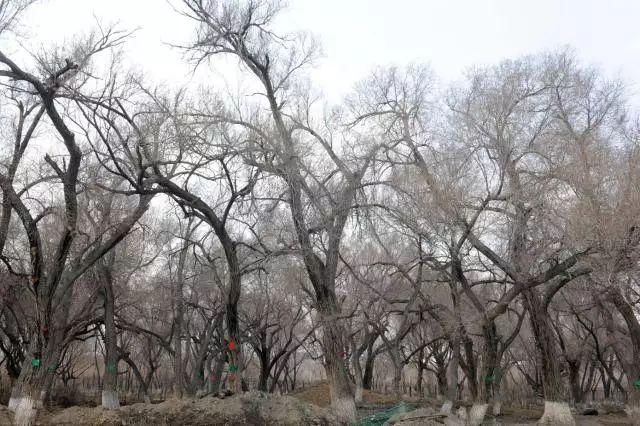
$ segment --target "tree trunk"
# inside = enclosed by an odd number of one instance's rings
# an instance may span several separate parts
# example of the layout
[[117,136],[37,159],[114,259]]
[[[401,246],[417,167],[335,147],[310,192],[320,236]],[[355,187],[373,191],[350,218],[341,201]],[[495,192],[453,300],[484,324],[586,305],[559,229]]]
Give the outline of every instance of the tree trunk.
[[8,408],[15,410],[14,423],[18,426],[30,426],[35,424],[37,416],[38,410],[42,408],[44,402],[47,386],[55,373],[55,369],[58,364],[59,358],[59,352],[51,345],[47,345],[44,354],[40,354],[37,348],[39,345],[32,343],[30,347],[30,356],[25,361],[22,367],[21,373],[12,390],[12,395],[13,405]]
[[460,351],[460,336],[458,332],[456,332],[450,337],[451,357],[447,367],[446,378],[447,388],[445,394],[446,400],[442,408],[449,407],[443,411],[450,411],[457,400],[458,392],[458,374]]
[[102,285],[104,304],[104,320],[105,332],[104,336],[105,350],[105,368],[103,377],[102,400],[102,406],[106,409],[115,409],[119,408],[119,401],[117,389],[117,368],[118,364],[117,339],[116,329],[114,316],[115,302],[114,297],[112,276],[109,268],[102,265],[98,265],[99,270],[102,280]]
[[260,370],[258,386],[258,390],[265,392],[267,392],[269,388],[268,387],[268,382],[270,370],[269,369],[269,364],[268,349],[266,349],[266,345],[263,344],[261,353],[258,355],[258,359],[260,366]]
[[225,234],[219,238],[225,250],[230,275],[229,286],[227,294],[226,311],[226,321],[228,337],[228,347],[224,349],[229,350],[229,371],[230,389],[235,393],[242,393],[242,372],[243,368],[238,311],[238,305],[241,293],[241,273],[235,243]]
[[630,418],[640,424],[640,322],[634,311],[632,306],[626,301],[623,295],[618,288],[614,288],[609,291],[609,300],[613,303],[624,320],[628,330],[632,346],[631,351],[631,359],[627,360],[621,360],[627,377],[627,413]]
[[355,390],[355,402],[360,404],[363,400],[363,375],[362,368],[360,362],[360,355],[354,345],[354,348],[352,358],[352,363],[354,372]]
[[321,316],[323,336],[323,344],[325,359],[325,366],[330,385],[331,405],[332,410],[341,421],[355,422],[356,410],[353,390],[343,355],[345,350],[344,331],[338,319],[339,311],[335,297],[332,292],[320,293],[322,299],[318,300],[318,310]]
[[189,246],[188,240],[191,234],[191,226],[192,222],[191,219],[188,223],[182,248],[179,254],[178,263],[176,273],[176,280],[173,297],[175,310],[174,325],[174,370],[173,393],[175,398],[182,398],[184,393],[184,371],[182,345],[182,335],[184,311],[184,297],[183,293],[184,281],[184,272],[188,248]]
[[393,389],[394,397],[398,400],[400,400],[402,396],[401,381],[402,377],[403,363],[401,357],[400,351],[398,346],[398,342],[394,342],[390,348],[390,353],[393,365]]
[[524,291],[523,296],[526,308],[529,313],[531,327],[538,352],[538,360],[542,370],[542,379],[545,404],[544,412],[538,424],[565,426],[569,425],[574,426],[575,423],[568,404],[564,399],[564,392],[562,380],[560,374],[559,358],[555,344],[554,332],[547,312],[536,289],[532,288]]
[[363,389],[371,390],[373,382],[373,374],[376,356],[373,349],[373,342],[371,342],[367,348],[365,363],[365,367],[364,370],[362,383]]
[[574,359],[567,359],[567,365],[569,372],[569,381],[572,401],[574,405],[583,402],[583,394],[582,387],[580,381],[580,374],[581,364],[580,360]]
[[469,424],[475,426],[482,424],[487,411],[490,404],[494,404],[496,394],[495,390],[496,384],[496,377],[498,365],[498,339],[497,330],[494,320],[482,325],[483,341],[483,351],[481,357],[480,392],[477,398],[474,398],[474,403],[469,415]]

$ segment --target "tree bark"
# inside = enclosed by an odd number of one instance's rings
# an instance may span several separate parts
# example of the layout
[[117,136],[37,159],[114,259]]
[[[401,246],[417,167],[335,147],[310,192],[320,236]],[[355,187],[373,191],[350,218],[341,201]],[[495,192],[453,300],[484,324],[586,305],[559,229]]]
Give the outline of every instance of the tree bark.
[[576,425],[569,407],[564,398],[564,388],[560,374],[559,356],[555,343],[554,333],[548,313],[539,293],[535,288],[529,288],[523,292],[523,299],[529,315],[532,332],[536,343],[538,360],[542,370],[542,379],[545,404],[544,412],[538,424],[558,425],[562,426],[566,425],[571,426]]
[[[115,322],[115,303],[113,287],[113,282],[110,267],[101,262],[97,267],[101,277],[103,297],[104,315],[103,319],[105,330],[104,338],[105,350],[105,368],[103,378],[102,401],[102,406],[107,409],[115,409],[119,408],[119,401],[117,389],[117,381],[118,363],[119,357],[117,349],[117,338]],[[106,262],[113,266],[113,251]]]

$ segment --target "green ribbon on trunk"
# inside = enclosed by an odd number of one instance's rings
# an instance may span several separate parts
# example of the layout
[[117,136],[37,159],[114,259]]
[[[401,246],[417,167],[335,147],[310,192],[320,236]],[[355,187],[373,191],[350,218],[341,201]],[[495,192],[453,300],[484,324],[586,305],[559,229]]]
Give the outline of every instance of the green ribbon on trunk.
[[486,375],[485,380],[487,383],[491,383],[495,381],[495,376],[491,375],[492,376],[487,376]]
[[114,363],[107,365],[107,371],[110,373],[117,373],[117,368],[116,364],[112,364]]
[[640,390],[640,379],[638,380],[633,383],[635,388]]
[[37,359],[32,359],[31,363],[32,367],[36,369],[40,367],[41,363],[41,360],[36,358]]
[[234,365],[229,365],[229,372],[230,372],[234,373],[238,371],[238,366]]

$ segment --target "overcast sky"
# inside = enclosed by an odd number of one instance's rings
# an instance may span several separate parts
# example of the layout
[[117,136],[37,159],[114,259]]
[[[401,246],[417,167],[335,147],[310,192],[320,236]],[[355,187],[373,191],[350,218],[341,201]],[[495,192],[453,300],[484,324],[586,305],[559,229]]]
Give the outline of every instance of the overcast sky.
[[[375,65],[404,64],[411,62],[429,62],[441,79],[448,80],[459,78],[464,69],[471,65],[495,63],[505,58],[571,45],[585,62],[599,66],[612,75],[620,75],[636,90],[640,74],[640,31],[637,27],[640,16],[640,1],[628,0],[486,0],[289,0],[289,6],[277,23],[280,30],[308,30],[317,36],[323,46],[324,56],[313,73],[313,81],[331,98],[337,100]],[[140,28],[136,36],[128,45],[129,58],[159,81],[183,83],[189,79],[189,71],[177,52],[164,43],[186,41],[192,29],[189,22],[178,16],[166,0],[44,0],[44,4],[33,7],[24,23],[29,32],[28,45],[71,37],[76,32],[88,30],[94,23],[94,14],[104,22],[119,22],[123,28]]]

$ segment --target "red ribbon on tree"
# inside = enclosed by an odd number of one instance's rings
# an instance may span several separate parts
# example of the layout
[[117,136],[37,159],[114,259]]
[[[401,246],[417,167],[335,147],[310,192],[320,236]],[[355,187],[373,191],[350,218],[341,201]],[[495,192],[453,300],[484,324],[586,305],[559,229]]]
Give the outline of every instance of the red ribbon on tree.
[[237,347],[235,341],[231,340],[228,345],[229,349],[232,351],[236,350]]

